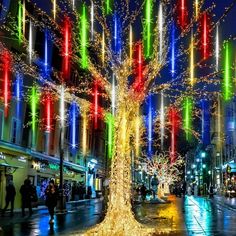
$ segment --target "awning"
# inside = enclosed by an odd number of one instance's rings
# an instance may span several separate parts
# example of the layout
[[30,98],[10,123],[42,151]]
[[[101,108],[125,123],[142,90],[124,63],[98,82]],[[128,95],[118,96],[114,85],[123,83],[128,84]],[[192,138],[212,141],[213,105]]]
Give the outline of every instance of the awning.
[[4,167],[15,168],[22,168],[24,167],[13,165],[12,165],[5,163],[0,163],[0,167]]

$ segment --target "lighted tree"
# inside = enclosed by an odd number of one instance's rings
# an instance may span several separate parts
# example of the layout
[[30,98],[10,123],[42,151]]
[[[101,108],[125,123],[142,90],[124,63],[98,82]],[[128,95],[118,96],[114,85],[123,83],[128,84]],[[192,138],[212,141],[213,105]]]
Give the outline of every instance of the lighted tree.
[[[203,1],[194,1],[194,15],[190,17],[190,9],[186,0],[178,0],[173,5],[173,1],[163,0],[158,3],[154,0],[136,1],[120,1],[116,3],[112,0],[92,1],[90,7],[81,4],[81,9],[76,10],[75,1],[56,0],[52,1],[52,12],[51,17],[45,12],[29,1],[18,1],[18,15],[12,14],[3,7],[6,17],[5,21],[0,27],[5,32],[10,32],[11,36],[18,39],[19,48],[25,51],[21,53],[13,52],[4,54],[2,66],[3,75],[1,97],[4,101],[5,115],[8,115],[10,81],[10,63],[14,64],[11,71],[17,71],[34,79],[30,88],[32,143],[34,147],[36,124],[39,120],[36,108],[40,100],[38,94],[45,94],[45,90],[50,90],[42,100],[43,105],[50,111],[54,100],[51,95],[60,99],[60,124],[63,129],[67,120],[70,126],[70,147],[72,153],[76,153],[78,146],[76,135],[76,125],[79,111],[82,116],[82,154],[87,155],[86,132],[89,112],[96,130],[99,118],[104,118],[108,124],[108,154],[112,159],[110,179],[110,189],[109,204],[106,216],[103,222],[85,233],[89,235],[144,235],[152,231],[139,224],[135,219],[131,207],[131,150],[133,146],[138,157],[141,145],[141,107],[149,93],[163,93],[172,99],[172,132],[176,132],[176,124],[175,119],[177,110],[183,110],[183,124],[187,140],[191,140],[192,126],[192,117],[200,112],[194,110],[194,101],[203,97],[218,97],[219,87],[215,92],[207,92],[207,86],[211,84],[218,85],[221,81],[218,76],[220,72],[219,63],[220,48],[218,31],[219,21],[223,20],[232,9],[235,3],[231,4],[216,24],[211,24],[209,17],[215,5],[202,11]],[[225,43],[224,51],[225,55],[223,89],[224,99],[228,101],[232,96],[232,84],[230,52],[230,45]],[[48,58],[48,32],[51,32],[51,40],[62,58],[62,69],[51,68]],[[41,32],[45,32],[44,59],[40,58],[34,50],[33,37],[33,30],[36,26]],[[54,117],[45,112],[43,128],[50,133]],[[162,68],[171,71],[168,75],[169,80],[155,84],[155,79],[161,77]],[[107,99],[111,104],[110,109],[103,109],[99,103],[99,96]],[[163,143],[165,126],[164,109],[161,110],[160,125]],[[211,49],[212,34],[216,28],[216,40],[215,51]],[[214,56],[216,66],[208,65],[205,60]],[[196,69],[205,68],[203,75],[196,79]],[[6,46],[7,42],[0,42],[1,52],[8,50]],[[69,116],[66,108],[65,103],[70,103]],[[43,85],[40,89],[35,85],[39,81]],[[21,100],[21,93],[17,93],[17,102]],[[202,58],[196,58],[198,48]],[[88,95],[92,96],[93,100],[87,101]],[[28,12],[25,6],[31,3]],[[151,123],[152,116],[150,111],[149,123]],[[187,42],[180,43],[184,37]],[[150,143],[151,137],[151,131],[148,139]],[[179,65],[177,70],[177,60]],[[174,141],[172,151],[175,146]]]
[[159,181],[159,187],[161,196],[162,196],[166,193],[169,193],[169,186],[181,180],[182,174],[182,169],[184,162],[184,161],[183,157],[178,154],[176,155],[175,160],[174,162],[171,162],[170,152],[165,152],[167,153],[159,153],[161,154],[156,153],[150,158],[146,157],[140,158],[139,162],[143,168],[143,169],[147,174],[151,176],[156,175]]

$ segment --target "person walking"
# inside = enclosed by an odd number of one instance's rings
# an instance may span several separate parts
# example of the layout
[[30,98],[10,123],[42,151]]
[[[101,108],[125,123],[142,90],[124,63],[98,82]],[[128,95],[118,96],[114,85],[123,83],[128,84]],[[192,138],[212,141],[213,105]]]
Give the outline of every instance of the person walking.
[[57,188],[54,182],[54,180],[50,180],[49,184],[46,189],[45,193],[46,197],[46,201],[45,204],[48,208],[49,213],[50,217],[49,225],[54,223],[54,208],[55,208],[57,204],[58,194]]
[[10,202],[11,206],[11,216],[13,216],[14,204],[14,203],[16,192],[14,185],[12,180],[10,180],[8,185],[6,187],[6,193],[5,202],[5,206],[2,212],[2,216],[4,216],[5,212],[7,209],[9,205]]
[[29,210],[29,215],[30,217],[33,213],[32,208],[32,195],[34,191],[33,186],[32,188],[31,181],[28,179],[27,179],[23,182],[25,183],[21,186],[20,191],[22,198],[22,215],[24,218],[25,214],[25,208],[28,208]]
[[144,184],[143,183],[140,189],[141,194],[142,198],[142,201],[145,201],[146,199],[146,195],[147,193],[146,188]]

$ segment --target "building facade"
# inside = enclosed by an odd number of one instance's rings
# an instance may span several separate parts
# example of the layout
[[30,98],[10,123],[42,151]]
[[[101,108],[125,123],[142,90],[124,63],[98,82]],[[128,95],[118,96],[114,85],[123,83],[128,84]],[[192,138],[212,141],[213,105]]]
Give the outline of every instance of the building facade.
[[[106,125],[100,118],[96,128],[93,121],[89,116],[89,109],[85,115],[79,112],[71,118],[69,113],[72,106],[71,96],[75,102],[79,99],[89,104],[93,98],[79,94],[72,89],[66,95],[65,107],[66,111],[63,144],[61,142],[60,99],[62,95],[57,91],[62,81],[59,75],[63,74],[65,55],[61,53],[60,48],[63,38],[59,28],[62,23],[63,13],[59,13],[54,19],[53,7],[50,1],[44,4],[40,1],[34,1],[30,2],[22,0],[23,1],[0,1],[0,20],[2,27],[0,27],[1,69],[0,73],[1,79],[0,83],[1,89],[0,120],[0,208],[4,208],[5,194],[5,188],[9,181],[13,180],[17,192],[15,204],[16,209],[21,206],[21,199],[19,190],[25,178],[29,178],[36,187],[40,199],[44,197],[44,191],[49,179],[53,178],[59,185],[60,173],[59,175],[60,150],[63,146],[64,167],[63,171],[66,193],[70,194],[72,182],[83,182],[87,187],[91,186],[94,198],[96,196],[95,191],[100,191],[102,187],[102,181],[105,177],[106,155],[106,148],[105,135]],[[65,83],[65,88],[75,88],[78,84],[78,71],[76,66],[71,62],[70,72]],[[69,11],[67,16],[73,23],[74,17],[71,5],[64,11]],[[74,119],[73,127],[71,126],[72,118]],[[58,10],[64,6],[57,6]],[[76,141],[71,144],[71,140]]]

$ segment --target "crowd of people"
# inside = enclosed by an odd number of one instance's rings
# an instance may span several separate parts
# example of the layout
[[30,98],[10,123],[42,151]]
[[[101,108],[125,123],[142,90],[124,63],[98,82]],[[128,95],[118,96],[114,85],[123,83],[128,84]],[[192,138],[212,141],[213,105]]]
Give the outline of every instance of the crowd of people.
[[[33,206],[38,200],[38,195],[35,186],[31,183],[30,179],[26,179],[20,189],[21,199],[21,207],[22,217],[25,217],[25,209],[29,208],[28,209],[29,215],[30,217],[33,213],[33,209],[32,211]],[[56,206],[59,199],[59,188],[55,183],[53,179],[48,182],[47,186],[44,190],[45,201],[45,205],[47,206],[50,217],[49,223],[52,224],[54,223],[54,211]],[[86,198],[91,200],[92,194],[92,189],[89,185],[86,195],[86,188],[83,182],[78,183],[74,182],[71,192],[71,199],[69,200],[76,201],[81,200]],[[12,217],[14,214],[14,203],[16,194],[16,190],[14,184],[12,180],[10,180],[6,187],[5,206],[2,211],[2,215],[3,217],[10,204],[10,213]]]

